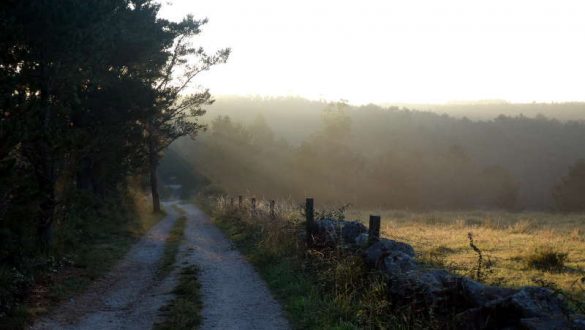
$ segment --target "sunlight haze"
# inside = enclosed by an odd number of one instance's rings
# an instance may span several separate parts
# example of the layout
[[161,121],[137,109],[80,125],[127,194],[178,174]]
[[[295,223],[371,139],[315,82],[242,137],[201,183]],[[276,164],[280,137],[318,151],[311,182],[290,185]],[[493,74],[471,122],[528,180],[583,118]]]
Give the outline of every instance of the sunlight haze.
[[294,95],[316,99],[346,99],[353,103],[384,102],[438,102],[497,99],[519,102],[584,101],[581,79],[585,76],[585,48],[581,40],[585,27],[585,2],[581,1],[354,1],[278,1],[175,0],[164,3],[161,16],[177,20],[188,13],[210,19],[197,42],[211,49],[231,46],[233,53],[227,64],[201,76],[199,82],[217,95],[230,94],[272,96]]

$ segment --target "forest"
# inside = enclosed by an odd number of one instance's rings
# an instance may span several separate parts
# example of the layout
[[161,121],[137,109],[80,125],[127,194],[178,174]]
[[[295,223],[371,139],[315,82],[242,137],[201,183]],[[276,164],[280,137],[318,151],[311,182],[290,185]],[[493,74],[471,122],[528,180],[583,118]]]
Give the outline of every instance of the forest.
[[192,44],[192,38],[200,33],[207,20],[187,16],[178,22],[157,18],[160,4],[151,0],[33,1],[9,1],[0,3],[0,318],[14,311],[30,293],[33,285],[65,260],[82,260],[85,264],[95,262],[79,251],[95,252],[95,246],[85,245],[104,237],[112,243],[111,235],[125,238],[124,230],[132,230],[137,221],[132,192],[151,192],[154,211],[161,212],[156,174],[161,152],[178,137],[197,134],[201,127],[196,119],[213,100],[207,89],[190,89],[192,80],[200,73],[227,60],[229,49],[221,49],[212,53]]
[[[247,98],[228,97],[218,99],[202,120],[209,124],[209,130],[194,141],[187,139],[178,140],[170,149],[214,184],[209,188],[234,193],[249,193],[261,196],[298,199],[308,195],[339,205],[350,203],[357,207],[422,210],[493,209],[513,210],[567,211],[582,209],[583,201],[566,204],[567,195],[578,196],[564,181],[574,167],[570,182],[583,182],[581,160],[585,158],[582,142],[585,138],[585,121],[581,120],[563,120],[561,115],[566,104],[521,106],[533,116],[500,114],[501,108],[496,106],[490,113],[485,106],[470,105],[462,117],[394,106],[384,107],[373,105],[355,106],[342,102],[311,101],[299,98]],[[470,120],[478,112],[491,114],[490,119]],[[550,108],[546,116],[537,112],[544,108]]]

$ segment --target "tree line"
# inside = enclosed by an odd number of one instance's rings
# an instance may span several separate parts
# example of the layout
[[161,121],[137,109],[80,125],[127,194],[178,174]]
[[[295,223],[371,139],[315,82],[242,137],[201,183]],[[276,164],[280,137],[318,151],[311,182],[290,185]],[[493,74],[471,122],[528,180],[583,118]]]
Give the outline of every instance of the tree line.
[[[492,120],[476,121],[428,112],[394,107],[384,108],[376,105],[352,106],[342,102],[331,103],[293,98],[259,99],[261,98],[219,98],[205,118],[210,124],[210,130],[194,142],[179,140],[173,149],[190,163],[192,167],[215,183],[207,189],[224,190],[233,193],[253,193],[259,196],[304,198],[307,194],[332,203],[351,203],[356,206],[430,210],[441,209],[576,210],[575,204],[585,205],[583,190],[579,185],[579,159],[585,158],[585,149],[581,146],[585,138],[585,123],[581,121],[564,122],[542,116],[531,117],[499,115],[495,113]],[[567,203],[567,198],[578,199]]]
[[33,0],[29,1],[7,0],[0,5],[0,230],[11,233],[14,243],[20,239],[17,215],[22,217],[22,207],[27,208],[26,217],[34,219],[38,246],[45,249],[51,246],[53,225],[59,214],[67,213],[72,196],[87,191],[98,198],[125,191],[130,176],[146,176],[152,192],[154,211],[160,211],[156,171],[162,150],[180,136],[195,136],[203,126],[197,119],[213,101],[208,90],[192,88],[192,82],[199,73],[227,60],[229,48],[210,53],[192,43],[207,20],[187,16],[179,22],[158,18],[160,3],[149,0]]

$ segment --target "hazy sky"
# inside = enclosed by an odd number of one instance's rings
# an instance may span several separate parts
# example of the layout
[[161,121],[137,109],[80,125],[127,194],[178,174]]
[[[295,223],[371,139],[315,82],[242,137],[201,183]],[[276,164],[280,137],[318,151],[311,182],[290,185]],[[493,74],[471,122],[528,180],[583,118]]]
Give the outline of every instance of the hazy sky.
[[312,98],[346,99],[353,103],[384,102],[443,102],[456,100],[503,99],[516,102],[535,101],[585,101],[585,0],[440,0],[286,0],[171,0],[166,2],[161,12],[161,16],[177,19],[189,13],[210,19],[197,41],[210,50],[227,46],[232,48],[232,56],[228,63],[201,76],[200,83],[210,88],[213,94],[245,94],[272,96],[295,95]]

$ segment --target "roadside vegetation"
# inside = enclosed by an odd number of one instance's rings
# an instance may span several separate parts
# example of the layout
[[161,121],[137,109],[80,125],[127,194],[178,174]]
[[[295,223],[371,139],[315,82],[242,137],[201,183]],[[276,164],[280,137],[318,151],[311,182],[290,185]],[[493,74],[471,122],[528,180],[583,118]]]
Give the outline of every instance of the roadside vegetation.
[[[489,284],[507,287],[534,286],[546,286],[566,296],[573,308],[582,312],[585,305],[585,239],[581,214],[563,215],[540,213],[476,212],[438,212],[420,213],[376,210],[364,211],[349,209],[341,212],[347,219],[366,220],[369,214],[382,214],[382,236],[412,244],[421,262],[476,279]],[[360,258],[339,249],[331,251],[307,251],[302,237],[304,230],[301,206],[289,201],[278,201],[274,221],[269,215],[268,202],[258,201],[258,213],[250,214],[248,200],[241,211],[226,198],[212,199],[202,197],[197,200],[213,217],[215,222],[258,269],[274,293],[281,301],[296,328],[375,328],[380,327],[411,328],[431,326],[433,321],[417,319],[413,311],[394,306],[386,293],[383,278],[367,269]],[[478,273],[478,254],[470,245],[468,233],[472,233],[474,245],[481,250],[483,260]]]
[[[0,316],[0,329],[22,329],[34,318],[45,313],[60,302],[80,293],[92,282],[108,272],[136,241],[164,216],[164,214],[152,214],[147,197],[135,189],[126,195],[102,201],[95,200],[89,196],[79,195],[73,211],[69,216],[56,224],[57,230],[54,247],[50,255],[40,254],[23,257],[19,269],[0,266],[0,302],[4,311]],[[14,257],[22,252],[14,251]]]
[[242,210],[229,207],[226,200],[220,200],[217,204],[214,199],[200,198],[196,202],[213,217],[214,221],[256,268],[265,280],[276,298],[280,301],[294,328],[299,329],[366,329],[389,328],[393,329],[414,328],[423,328],[426,324],[408,311],[393,306],[387,295],[385,282],[380,273],[369,270],[359,256],[350,253],[340,248],[331,250],[307,250],[302,235],[304,227],[296,208],[291,205],[278,208],[275,219],[271,219],[264,203],[259,204],[259,213],[250,214],[247,207]]

